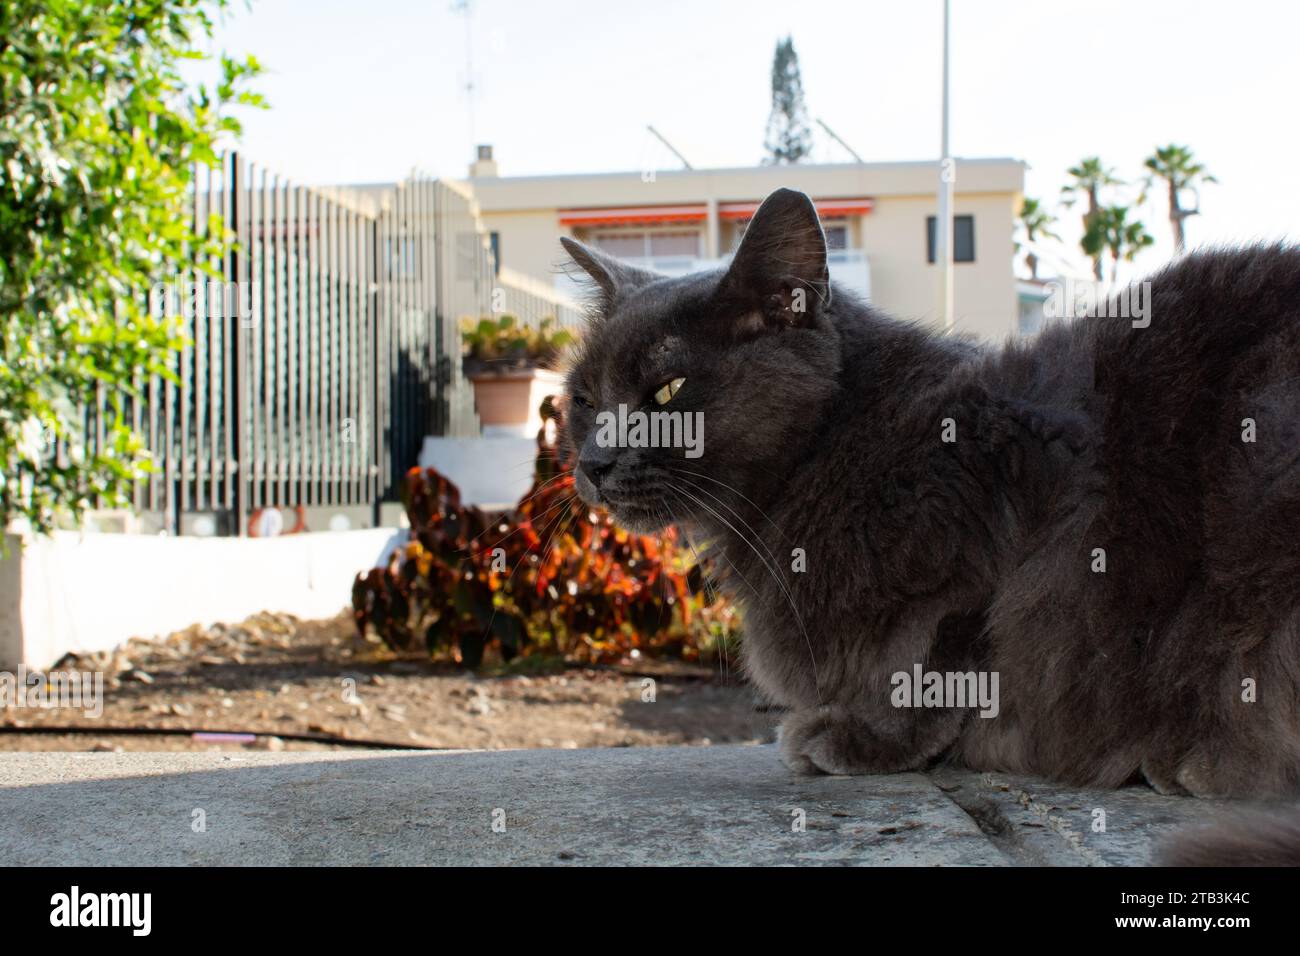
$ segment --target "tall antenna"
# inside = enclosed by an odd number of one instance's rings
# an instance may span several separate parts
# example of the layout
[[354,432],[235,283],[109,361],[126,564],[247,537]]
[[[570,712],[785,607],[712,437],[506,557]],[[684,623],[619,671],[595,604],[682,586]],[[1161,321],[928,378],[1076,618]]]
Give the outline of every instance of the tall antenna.
[[685,169],[689,170],[694,169],[687,159],[652,125],[647,124],[647,130],[660,141],[663,145],[667,147],[682,164]]
[[865,163],[864,159],[822,119],[818,118],[815,120],[831,138],[848,152],[854,159],[857,163]]
[[466,72],[463,90],[466,96],[469,138],[469,144],[472,149],[476,143],[475,116],[475,86],[473,62],[472,21],[472,0],[453,0],[450,10],[454,13],[464,15],[465,29],[465,66]]

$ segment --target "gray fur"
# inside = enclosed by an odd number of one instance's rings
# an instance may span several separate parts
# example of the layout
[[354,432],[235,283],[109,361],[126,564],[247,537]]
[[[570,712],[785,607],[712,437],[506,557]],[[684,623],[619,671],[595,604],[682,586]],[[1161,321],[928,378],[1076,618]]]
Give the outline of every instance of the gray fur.
[[[787,710],[780,743],[788,765],[805,772],[864,773],[915,770],[942,759],[980,770],[1038,773],[1075,784],[1111,787],[1144,778],[1160,791],[1204,795],[1294,795],[1300,785],[1300,252],[1288,247],[1254,247],[1191,255],[1153,276],[1150,327],[1121,318],[1090,318],[1050,327],[1032,341],[987,348],[885,316],[825,281],[825,246],[814,208],[803,194],[781,189],[762,204],[730,269],[673,280],[617,268],[574,243],[568,247],[599,287],[597,315],[568,374],[563,436],[578,460],[578,492],[639,532],[677,523],[710,549],[726,586],[743,607],[746,673],[764,696]],[[687,380],[668,408],[705,413],[704,456],[689,462],[675,449],[594,447],[594,415],[621,402],[653,411],[652,392],[675,376]],[[998,672],[1001,712],[984,720],[972,708],[900,708],[892,705],[890,676],[920,663],[926,670]],[[807,571],[791,570],[795,548],[806,551]],[[957,441],[941,442],[944,419],[953,419]],[[1256,422],[1256,442],[1241,440],[1246,417]],[[1105,549],[1106,571],[1093,571],[1095,548]],[[1245,679],[1255,681],[1257,700],[1243,701]]]

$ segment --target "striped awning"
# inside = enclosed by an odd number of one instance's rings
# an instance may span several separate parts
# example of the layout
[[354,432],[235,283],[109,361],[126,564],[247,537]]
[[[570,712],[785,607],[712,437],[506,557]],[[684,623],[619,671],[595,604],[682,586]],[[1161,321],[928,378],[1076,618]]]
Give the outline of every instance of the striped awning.
[[704,221],[707,217],[707,206],[702,204],[602,208],[596,209],[577,209],[559,210],[560,224],[584,226],[671,223]]
[[[814,203],[819,215],[824,218],[840,217],[854,215],[864,215],[870,213],[874,205],[871,198],[857,198],[829,199],[814,199]],[[754,214],[761,203],[755,202],[731,202],[719,204],[719,217],[723,219],[738,220],[749,220]]]
[[[569,226],[632,225],[701,222],[707,219],[707,205],[700,203],[696,204],[569,209],[559,210],[559,223]],[[818,199],[813,202],[820,216],[827,218],[869,214],[874,207],[873,199],[863,198]],[[730,220],[749,220],[760,206],[759,201],[718,203],[718,218]]]

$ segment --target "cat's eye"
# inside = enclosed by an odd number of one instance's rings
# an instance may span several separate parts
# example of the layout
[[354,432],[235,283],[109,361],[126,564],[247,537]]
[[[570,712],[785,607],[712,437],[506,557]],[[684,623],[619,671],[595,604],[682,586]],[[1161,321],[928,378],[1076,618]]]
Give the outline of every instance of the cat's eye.
[[593,407],[590,402],[584,395],[574,393],[571,397],[573,403],[578,406],[584,408],[591,408]]
[[657,404],[664,405],[671,401],[684,383],[685,378],[676,378],[667,383],[655,392],[653,397]]

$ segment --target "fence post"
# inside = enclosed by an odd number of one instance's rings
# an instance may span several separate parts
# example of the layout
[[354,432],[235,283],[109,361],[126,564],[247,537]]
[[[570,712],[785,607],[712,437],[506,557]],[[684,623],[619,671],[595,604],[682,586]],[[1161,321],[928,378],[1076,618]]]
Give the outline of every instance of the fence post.
[[447,259],[448,255],[445,244],[448,239],[446,197],[440,181],[433,186],[434,202],[432,238],[434,254],[433,266],[434,302],[430,343],[432,358],[433,389],[431,423],[432,434],[445,435],[449,433],[449,400],[447,392],[449,366],[444,360],[444,329],[448,288],[447,271],[450,267]]
[[386,347],[381,330],[384,324],[380,286],[380,220],[383,209],[378,209],[366,226],[370,239],[370,255],[366,264],[366,286],[371,318],[371,333],[372,343],[370,369],[372,390],[371,411],[371,457],[366,486],[370,498],[373,527],[380,527],[382,498],[384,493],[383,483],[384,456],[387,452],[383,429],[384,351]]
[[[247,535],[247,505],[246,486],[249,476],[245,474],[246,459],[244,419],[245,405],[243,393],[246,380],[247,345],[239,308],[234,308],[229,318],[234,357],[231,388],[226,398],[226,413],[233,458],[227,461],[227,470],[234,468],[230,505],[231,515],[235,523],[234,536]],[[244,220],[240,193],[243,188],[243,163],[240,155],[235,151],[232,155],[231,174],[229,185],[231,216],[234,227],[234,242],[227,257],[226,280],[236,284],[227,288],[243,289],[246,275],[251,279],[251,266],[248,259],[251,239]]]

